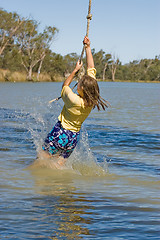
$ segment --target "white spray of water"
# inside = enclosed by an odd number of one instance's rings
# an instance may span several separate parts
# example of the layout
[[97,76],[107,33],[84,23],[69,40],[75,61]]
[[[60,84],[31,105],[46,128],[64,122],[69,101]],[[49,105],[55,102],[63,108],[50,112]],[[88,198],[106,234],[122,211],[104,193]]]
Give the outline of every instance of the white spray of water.
[[[86,132],[85,127],[82,126],[80,137],[80,139],[75,149],[67,161],[67,168],[72,170],[78,174],[88,176],[103,176],[107,174],[108,170],[108,165],[106,159],[102,159],[101,164],[97,162],[97,161],[90,148],[89,140],[87,130]],[[51,105],[48,105],[44,107],[44,102],[43,104],[41,100],[39,100],[38,109],[37,107],[33,108],[32,109],[31,115],[34,120],[28,124],[28,129],[31,134],[37,153],[40,151],[44,140],[48,133],[54,126],[57,121],[57,118],[61,110],[62,106],[58,103],[56,102]],[[38,101],[37,98],[36,101]]]

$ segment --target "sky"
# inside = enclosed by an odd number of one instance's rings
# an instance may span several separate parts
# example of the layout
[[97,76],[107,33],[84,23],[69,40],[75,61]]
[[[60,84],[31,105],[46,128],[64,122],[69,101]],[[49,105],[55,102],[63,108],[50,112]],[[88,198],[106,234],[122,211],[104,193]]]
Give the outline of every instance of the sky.
[[[89,37],[91,41],[91,48],[95,48],[96,53],[102,49],[106,53],[110,53],[121,60],[120,61],[124,64],[134,60],[138,60],[146,58],[155,58],[156,55],[160,55],[160,0],[92,0],[91,12],[93,16],[90,24]],[[27,17],[32,18],[40,23],[39,31],[42,32],[45,26],[53,26],[59,29],[59,32],[55,38],[51,48],[51,50],[64,56],[69,53],[76,53],[80,56],[83,45],[82,42],[86,33],[88,8],[89,0],[0,0],[0,7],[9,12],[15,11],[22,17]]]

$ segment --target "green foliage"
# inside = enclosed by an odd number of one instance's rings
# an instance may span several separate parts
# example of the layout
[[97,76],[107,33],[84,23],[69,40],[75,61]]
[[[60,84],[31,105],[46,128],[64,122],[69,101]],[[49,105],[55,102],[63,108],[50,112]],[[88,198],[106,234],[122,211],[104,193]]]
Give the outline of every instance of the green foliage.
[[25,19],[20,17],[17,13],[13,12],[14,13],[9,12],[9,13],[1,8],[0,9],[0,55],[2,55],[4,51],[7,46],[15,43],[15,41],[17,34],[21,32],[23,24],[24,24],[25,20]]
[[64,71],[67,75],[67,73],[71,73],[75,65],[79,58],[79,56],[75,53],[71,53],[64,56],[64,61],[65,67]]
[[131,62],[130,63],[119,67],[117,71],[116,76],[119,79],[129,80],[136,81],[159,81],[160,79],[160,58],[156,56],[155,59],[143,59],[139,61],[135,61]]
[[102,78],[103,70],[102,65],[104,65],[104,59],[105,53],[102,49],[98,52],[96,54],[95,52],[93,56],[94,58],[94,62],[96,67],[97,73],[97,78],[100,78],[98,79]]
[[58,54],[51,52],[48,54],[47,54],[44,60],[42,68],[42,72],[46,72],[52,76],[55,74],[62,74],[63,77],[65,72],[64,68],[65,70],[65,65],[63,57],[59,54]]
[[[9,74],[13,76],[12,72],[23,72],[25,69],[29,81],[38,78],[40,72],[49,79],[53,80],[58,79],[54,76],[61,76],[61,79],[71,73],[76,63],[80,56],[75,53],[70,53],[64,56],[55,53],[50,50],[51,45],[53,42],[58,31],[57,27],[51,26],[47,26],[41,34],[38,30],[39,24],[34,19],[24,19],[14,12],[8,12],[0,8],[0,68],[10,72]],[[122,66],[121,62],[109,53],[105,53],[102,49],[97,52],[93,48],[92,50],[93,56],[97,72],[97,79],[109,79],[115,81],[113,79],[137,81],[160,81],[160,55],[156,56],[155,59],[142,59],[139,61],[135,60]],[[38,74],[33,77],[33,72]],[[82,60],[85,66],[85,59]],[[7,80],[12,78],[6,77]]]

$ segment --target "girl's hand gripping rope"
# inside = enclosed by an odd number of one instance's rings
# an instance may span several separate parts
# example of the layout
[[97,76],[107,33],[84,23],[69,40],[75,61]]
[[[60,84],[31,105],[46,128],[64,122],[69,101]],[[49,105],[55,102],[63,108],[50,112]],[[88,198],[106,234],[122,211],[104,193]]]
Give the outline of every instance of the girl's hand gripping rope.
[[[69,76],[64,82],[62,86],[63,89],[63,86],[69,86],[73,79],[75,75],[81,68],[83,64],[82,60],[80,63],[80,60],[78,60],[75,67],[73,71]],[[51,103],[60,99],[62,97],[59,97],[54,99],[50,101],[48,102]],[[78,83],[72,88],[72,90],[76,87]]]
[[83,64],[82,60],[80,63],[80,60],[78,60],[75,67],[75,71],[78,72],[81,68]]
[[85,35],[83,42],[83,43],[85,47],[85,48],[90,47],[90,41],[88,37],[86,36]]
[[63,89],[63,86],[69,86],[73,79],[75,75],[80,69],[82,67],[83,63],[78,60],[74,69],[67,79],[65,80],[62,86]]

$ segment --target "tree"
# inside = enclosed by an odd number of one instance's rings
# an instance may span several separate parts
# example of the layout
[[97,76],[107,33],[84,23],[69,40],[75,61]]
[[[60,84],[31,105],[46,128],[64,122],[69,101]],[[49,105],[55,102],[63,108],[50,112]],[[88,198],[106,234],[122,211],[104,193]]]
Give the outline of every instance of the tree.
[[27,73],[27,80],[32,80],[32,72],[33,68],[37,63],[36,52],[35,54],[36,48],[36,41],[38,41],[38,30],[37,32],[38,24],[35,22],[37,21],[29,20],[27,21],[26,21],[21,32],[18,34],[17,39],[17,44],[21,58],[21,63],[26,71]]
[[105,63],[104,59],[105,57],[105,53],[102,49],[96,53],[93,54],[94,61],[96,68],[97,73],[96,74],[97,78],[102,79],[103,75],[103,67]]
[[97,77],[97,78],[105,80],[105,77],[107,68],[111,62],[111,58],[112,58],[111,54],[106,54],[102,49],[96,53],[95,54],[95,49],[93,49],[92,52],[94,60],[95,66],[96,66],[97,74],[96,73]]
[[16,35],[21,29],[24,23],[25,19],[23,18],[21,19],[19,15],[17,13],[13,12],[14,13],[9,12],[9,13],[1,8],[0,11],[0,54],[1,56],[4,50],[7,46],[8,45],[12,43],[12,44],[14,43],[14,39]]
[[23,69],[21,65],[20,56],[19,57],[18,48],[17,50],[16,46],[12,45],[11,47],[11,45],[7,45],[3,52],[3,53],[0,58],[0,68],[13,71],[22,71]]
[[50,50],[46,55],[45,59],[44,59],[42,68],[42,72],[44,72],[48,73],[51,77],[51,78],[53,81],[57,79],[57,75],[63,77],[64,77],[65,73],[65,68],[66,70],[65,64],[65,60],[64,62],[63,56],[62,56],[59,54],[54,53]]
[[106,70],[108,66],[108,64],[112,63],[111,62],[111,58],[112,58],[111,54],[106,54],[104,59],[105,65],[104,63],[103,74],[103,82],[105,80],[105,76]]
[[64,56],[65,70],[65,74],[66,76],[71,73],[76,64],[77,60],[78,62],[79,56],[75,53],[72,53],[68,54]]
[[58,33],[58,29],[55,27],[53,27],[49,26],[44,29],[43,33],[39,35],[39,42],[37,43],[37,47],[39,51],[39,60],[40,58],[39,65],[37,74],[37,78],[39,81],[39,76],[41,69],[43,61],[47,53],[48,51],[49,53],[49,49],[53,41],[55,34]]
[[115,56],[113,56],[111,61],[111,65],[109,66],[111,66],[112,80],[113,81],[115,81],[115,76],[117,68],[117,67],[120,62],[118,58],[116,60]]
[[155,59],[154,62],[156,66],[157,73],[154,75],[156,75],[155,79],[156,81],[160,81],[160,55],[156,56],[155,55]]
[[147,73],[147,77],[149,80],[156,81],[160,81],[160,55],[158,56],[156,56],[155,59],[152,59],[152,64],[149,69]]
[[42,63],[46,55],[46,53],[49,49],[51,43],[55,34],[55,33],[59,31],[54,27],[49,27],[45,28],[44,32],[39,34],[38,31],[38,25],[36,21],[32,20],[27,20],[29,21],[26,21],[23,27],[23,31],[18,35],[17,40],[17,44],[19,48],[19,52],[21,56],[21,63],[25,69],[27,73],[27,80],[32,80],[32,75],[33,69],[39,62],[38,74],[38,78],[42,65]]

